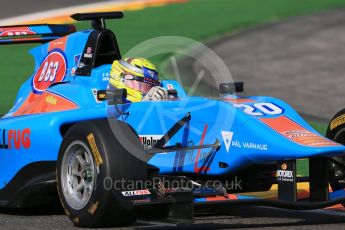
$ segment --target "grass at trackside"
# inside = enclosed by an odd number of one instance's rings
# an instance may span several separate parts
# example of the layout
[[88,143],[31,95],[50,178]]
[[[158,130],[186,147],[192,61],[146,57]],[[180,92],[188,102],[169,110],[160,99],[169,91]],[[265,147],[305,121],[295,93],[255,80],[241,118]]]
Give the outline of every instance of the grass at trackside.
[[[285,17],[310,13],[332,8],[341,7],[345,6],[345,0],[264,0],[192,0],[183,4],[174,4],[161,7],[148,8],[140,11],[132,11],[126,12],[125,19],[109,21],[107,27],[117,32],[119,43],[123,53],[140,42],[150,38],[165,35],[183,36],[198,40],[205,40],[232,31],[280,19]],[[31,56],[27,54],[28,49],[34,45],[19,45],[15,46],[0,46],[0,55],[1,81],[0,88],[2,97],[0,99],[0,113],[5,113],[12,105],[17,91],[21,84],[33,72],[33,60]],[[84,29],[89,27],[89,23],[84,22],[77,24],[79,29]],[[156,62],[161,62],[164,57],[155,58]]]
[[309,124],[316,130],[321,134],[324,135],[326,135],[327,127],[328,124],[324,124],[317,122],[309,121]]
[[[297,161],[297,171],[298,175],[305,176],[309,175],[309,171],[308,160],[306,159],[301,160]],[[327,128],[327,124],[323,124],[311,121],[309,121],[309,124],[316,130],[321,134],[325,136],[326,134]]]
[[298,160],[297,163],[297,175],[300,176],[308,176],[309,174],[309,160],[307,159],[301,159],[303,160]]

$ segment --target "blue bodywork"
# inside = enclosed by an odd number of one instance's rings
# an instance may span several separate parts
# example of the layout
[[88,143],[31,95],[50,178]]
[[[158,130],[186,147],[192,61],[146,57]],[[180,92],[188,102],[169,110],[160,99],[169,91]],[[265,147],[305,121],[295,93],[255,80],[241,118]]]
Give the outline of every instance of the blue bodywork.
[[[175,174],[184,174],[227,175],[254,164],[274,163],[281,160],[340,155],[345,152],[345,147],[324,138],[311,127],[286,103],[278,99],[267,97],[239,97],[228,95],[221,98],[190,97],[176,81],[170,80],[163,80],[162,85],[166,88],[172,88],[178,91],[178,99],[163,101],[150,101],[119,105],[124,113],[129,111],[129,115],[115,113],[116,118],[130,124],[138,133],[145,147],[149,147],[163,135],[179,120],[189,112],[192,120],[186,125],[169,141],[169,145],[180,143],[183,147],[212,144],[217,140],[222,144],[218,151],[210,148],[156,154],[149,162],[159,168],[161,173]],[[0,121],[2,147],[0,151],[0,190],[5,187],[23,167],[35,162],[57,160],[59,148],[63,138],[63,128],[81,121],[108,117],[109,108],[106,101],[98,101],[94,92],[107,89],[111,64],[103,64],[92,69],[90,76],[76,76],[75,72],[81,66],[80,57],[96,55],[95,51],[86,45],[92,30],[74,33],[64,38],[52,41],[34,48],[31,52],[35,59],[35,69],[33,74],[21,87],[13,107]],[[63,64],[56,54],[64,59],[66,67],[58,85],[53,78],[58,76],[48,75],[42,69],[47,59],[50,65],[48,56],[55,51],[55,57],[50,56],[52,60],[51,72],[58,71]],[[278,129],[275,125],[279,120],[284,120],[286,128],[290,133]],[[41,82],[35,82],[41,73],[43,80],[46,76],[49,86],[45,89]],[[300,128],[291,131],[289,124]],[[43,90],[39,91],[34,91],[34,85]],[[220,167],[220,162],[226,163],[227,167]],[[63,105],[58,105],[63,100]]]

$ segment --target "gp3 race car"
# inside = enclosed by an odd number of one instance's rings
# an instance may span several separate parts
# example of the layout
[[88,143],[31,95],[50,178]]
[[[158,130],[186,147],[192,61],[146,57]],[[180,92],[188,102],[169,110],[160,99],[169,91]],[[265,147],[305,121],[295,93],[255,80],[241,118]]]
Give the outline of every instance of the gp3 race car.
[[[113,32],[105,28],[104,19],[123,18],[122,12],[76,14],[71,17],[79,21],[92,20],[92,29],[76,32],[73,25],[29,25],[0,27],[0,44],[43,43],[30,51],[35,59],[34,73],[20,88],[13,108],[0,119],[0,207],[18,208],[42,205],[53,201],[57,192],[64,210],[76,226],[89,227],[122,226],[132,223],[138,218],[170,219],[191,221],[195,210],[201,207],[215,207],[237,205],[258,205],[294,209],[317,209],[345,202],[345,193],[341,185],[329,190],[329,181],[332,185],[340,180],[334,167],[329,167],[336,157],[344,156],[345,147],[320,135],[288,105],[280,100],[268,97],[238,97],[233,94],[243,91],[243,83],[224,82],[219,85],[219,92],[224,96],[216,98],[189,96],[176,80],[162,80],[162,86],[168,90],[171,99],[162,101],[145,101],[134,103],[126,103],[126,89],[107,90],[112,61],[122,59],[116,38]],[[274,183],[278,185],[278,199],[267,199],[244,194],[245,192],[268,191]],[[298,177],[296,171],[296,159],[309,158],[309,177]],[[310,195],[301,202],[297,192],[297,182],[310,182]]]

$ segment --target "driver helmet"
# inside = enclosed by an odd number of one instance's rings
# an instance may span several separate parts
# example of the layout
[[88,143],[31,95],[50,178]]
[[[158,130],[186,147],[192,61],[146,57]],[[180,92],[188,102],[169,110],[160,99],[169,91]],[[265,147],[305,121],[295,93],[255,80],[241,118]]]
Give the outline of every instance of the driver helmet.
[[157,69],[149,60],[142,58],[126,58],[121,60],[115,60],[112,65],[110,74],[110,78],[109,82],[111,86],[115,87],[120,89],[123,88],[127,90],[127,100],[133,102],[137,102],[142,100],[143,96],[147,94],[152,87],[161,85],[160,81],[158,77],[158,73]]

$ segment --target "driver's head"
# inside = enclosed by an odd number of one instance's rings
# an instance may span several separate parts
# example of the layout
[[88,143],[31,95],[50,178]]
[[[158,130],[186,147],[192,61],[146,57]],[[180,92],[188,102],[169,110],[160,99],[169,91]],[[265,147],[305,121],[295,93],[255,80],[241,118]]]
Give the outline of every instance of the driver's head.
[[127,91],[127,98],[129,101],[136,102],[141,101],[142,97],[154,86],[160,86],[160,82],[158,77],[158,73],[156,68],[149,60],[142,58],[126,58],[123,60],[117,60],[113,62],[111,69],[110,76],[111,76],[109,81],[111,85],[117,88],[125,88]]

